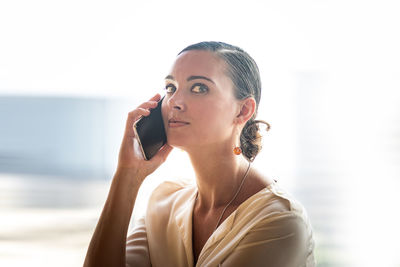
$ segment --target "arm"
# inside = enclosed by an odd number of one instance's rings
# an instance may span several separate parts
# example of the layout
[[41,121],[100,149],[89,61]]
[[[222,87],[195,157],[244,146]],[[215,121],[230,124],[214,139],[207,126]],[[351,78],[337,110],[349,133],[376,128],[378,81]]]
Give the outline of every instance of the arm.
[[149,109],[156,106],[161,95],[157,95],[141,105],[136,109],[129,113],[127,120],[125,131],[119,154],[118,164],[117,169],[113,178],[108,196],[99,220],[91,240],[84,263],[84,267],[95,266],[125,266],[126,238],[130,220],[138,191],[144,179],[163,163],[172,149],[169,145],[165,145],[150,161],[145,161],[136,150],[134,152],[134,145],[133,141],[134,137],[133,124],[140,116],[148,116],[150,112]]

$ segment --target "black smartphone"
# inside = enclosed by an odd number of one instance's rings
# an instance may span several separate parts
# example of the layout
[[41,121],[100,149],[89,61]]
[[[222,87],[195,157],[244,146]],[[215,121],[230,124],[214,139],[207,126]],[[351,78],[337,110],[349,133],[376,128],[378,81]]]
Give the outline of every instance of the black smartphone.
[[161,109],[162,102],[164,98],[164,96],[158,103],[156,108],[150,110],[150,116],[144,116],[135,123],[134,127],[135,135],[138,141],[143,156],[146,160],[150,160],[159,150],[167,141]]

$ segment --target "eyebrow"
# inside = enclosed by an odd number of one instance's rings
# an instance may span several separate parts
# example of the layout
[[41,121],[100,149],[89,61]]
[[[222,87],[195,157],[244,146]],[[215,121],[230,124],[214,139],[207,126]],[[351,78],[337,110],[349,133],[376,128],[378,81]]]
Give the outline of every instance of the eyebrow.
[[[215,84],[215,82],[209,78],[208,78],[204,76],[189,76],[191,77],[187,78],[187,81],[189,81],[197,79],[203,79],[209,81],[214,84]],[[174,77],[172,75],[168,75],[164,78],[166,79],[173,80],[175,81]]]

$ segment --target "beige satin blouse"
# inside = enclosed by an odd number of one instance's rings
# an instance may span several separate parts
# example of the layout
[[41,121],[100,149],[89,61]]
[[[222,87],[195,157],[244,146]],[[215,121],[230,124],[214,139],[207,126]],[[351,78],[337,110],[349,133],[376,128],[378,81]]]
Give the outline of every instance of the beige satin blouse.
[[[208,240],[201,251],[196,266],[253,267],[257,266],[282,267],[315,266],[314,255],[314,244],[310,222],[302,205],[295,200],[279,187],[278,183],[274,183],[245,200],[229,217],[225,219]],[[147,212],[144,218],[140,219],[128,236],[126,248],[126,266],[183,267],[194,267],[192,244],[192,213],[197,189],[195,185],[182,182],[165,182],[154,190],[149,201]]]

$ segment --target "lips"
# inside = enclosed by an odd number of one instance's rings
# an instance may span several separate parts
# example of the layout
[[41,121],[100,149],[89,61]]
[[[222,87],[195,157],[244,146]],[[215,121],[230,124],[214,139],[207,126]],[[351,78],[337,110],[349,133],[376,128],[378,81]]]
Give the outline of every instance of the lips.
[[172,128],[185,126],[189,124],[190,123],[177,118],[172,118],[168,120],[168,126]]

